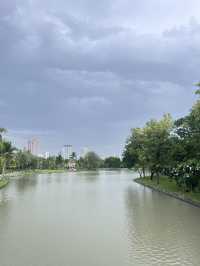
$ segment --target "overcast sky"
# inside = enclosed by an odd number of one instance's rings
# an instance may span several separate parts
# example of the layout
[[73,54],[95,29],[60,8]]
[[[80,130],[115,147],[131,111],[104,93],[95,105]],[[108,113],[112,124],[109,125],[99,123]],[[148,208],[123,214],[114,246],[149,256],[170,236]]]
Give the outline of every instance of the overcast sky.
[[40,141],[41,152],[47,151],[58,152],[64,144],[72,144],[77,153],[86,146],[103,156],[110,155],[120,155],[125,141],[132,127],[141,126],[151,118],[160,118],[163,113],[170,112],[174,118],[185,115],[191,107],[195,99],[193,84],[200,79],[200,0],[103,0],[99,1],[89,0],[0,0],[0,127],[7,127],[11,138],[18,147],[24,147],[29,138],[38,137]]

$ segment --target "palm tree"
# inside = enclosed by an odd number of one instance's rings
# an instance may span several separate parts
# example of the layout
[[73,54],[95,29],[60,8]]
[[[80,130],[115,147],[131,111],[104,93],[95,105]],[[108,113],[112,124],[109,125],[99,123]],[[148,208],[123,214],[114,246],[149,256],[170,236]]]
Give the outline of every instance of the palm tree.
[[0,128],[0,141],[2,141],[2,135],[8,131],[4,128]]
[[3,141],[1,141],[0,144],[0,156],[2,167],[2,173],[4,176],[5,172],[6,166],[8,162],[9,162],[13,155],[13,153],[16,149],[12,146],[11,142]]

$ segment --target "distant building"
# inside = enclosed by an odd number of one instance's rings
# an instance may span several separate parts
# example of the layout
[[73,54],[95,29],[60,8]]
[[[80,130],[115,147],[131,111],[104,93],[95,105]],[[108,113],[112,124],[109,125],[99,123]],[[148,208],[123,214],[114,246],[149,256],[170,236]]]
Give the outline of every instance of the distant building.
[[32,153],[32,141],[30,140],[28,140],[28,144],[27,149],[28,152]]
[[37,156],[39,151],[39,140],[36,138],[34,138],[28,141],[28,148],[27,150],[32,154]]
[[69,160],[72,154],[72,145],[67,144],[69,145],[64,145],[64,147],[62,149],[62,156],[66,161],[66,159]]
[[67,145],[64,145],[62,149],[62,153],[61,151],[62,155],[62,156],[64,159],[65,161],[67,158]]
[[69,160],[72,154],[72,145],[67,145],[67,159]]
[[67,168],[72,171],[76,171],[76,161],[72,159],[71,159],[68,161]]

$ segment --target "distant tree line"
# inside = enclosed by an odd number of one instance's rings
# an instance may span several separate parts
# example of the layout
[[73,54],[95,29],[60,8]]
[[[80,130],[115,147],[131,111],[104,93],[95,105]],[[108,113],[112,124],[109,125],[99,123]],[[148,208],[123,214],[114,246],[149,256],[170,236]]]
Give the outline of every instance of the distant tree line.
[[80,157],[80,158],[77,163],[79,169],[84,169],[91,170],[101,168],[116,168],[114,169],[120,168],[122,167],[122,163],[120,158],[116,157],[108,157],[103,160],[95,153],[96,152],[90,151],[84,157]]
[[11,142],[7,141],[2,135],[6,133],[6,129],[0,127],[0,174],[5,174],[7,170],[8,172],[17,171],[27,170],[46,169],[52,170],[61,169],[67,169],[69,166],[69,162],[73,162],[75,164],[77,169],[82,169],[91,170],[101,168],[120,168],[122,165],[120,158],[114,157],[109,157],[104,160],[99,157],[96,153],[92,151],[87,153],[85,156],[78,159],[76,153],[73,152],[69,160],[64,159],[60,153],[56,156],[52,156],[45,158],[31,154],[29,151],[23,151],[16,148],[12,146]]
[[[200,191],[200,100],[198,99],[190,111],[188,115],[177,120],[174,122],[169,114],[164,115],[160,120],[153,119],[147,122],[144,127],[131,129],[131,133],[126,142],[123,154],[123,162],[124,166],[138,170],[140,176],[144,178],[148,175],[150,175],[151,180],[156,179],[159,184],[161,174],[162,175],[168,176],[169,179],[176,181],[177,185],[185,191]],[[198,89],[195,94],[200,94],[200,90]],[[197,84],[199,88],[200,84]]]
[[27,170],[46,169],[53,170],[67,168],[68,160],[64,160],[62,156],[60,155],[55,156],[51,156],[47,158],[46,159],[42,157],[36,156],[27,151],[22,151],[12,147],[12,144],[9,142],[4,140],[0,142],[0,174],[4,174],[7,172],[9,172]]

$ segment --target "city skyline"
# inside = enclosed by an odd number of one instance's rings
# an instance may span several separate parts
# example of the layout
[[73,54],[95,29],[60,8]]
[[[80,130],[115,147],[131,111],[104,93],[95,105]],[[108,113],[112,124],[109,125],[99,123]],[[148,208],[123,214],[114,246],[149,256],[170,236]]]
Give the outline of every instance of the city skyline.
[[60,155],[65,159],[70,159],[70,158],[73,153],[73,152],[79,157],[84,157],[89,151],[93,151],[88,147],[84,146],[79,148],[77,152],[71,144],[67,144],[63,145],[60,149],[58,146],[57,152],[53,152],[55,153],[46,150],[42,150],[41,148],[41,144],[40,139],[39,139],[35,137],[30,138],[32,139],[27,140],[27,145],[22,148],[23,147],[18,147],[18,148],[29,152],[34,155],[39,156],[46,158],[50,157],[51,156]]

